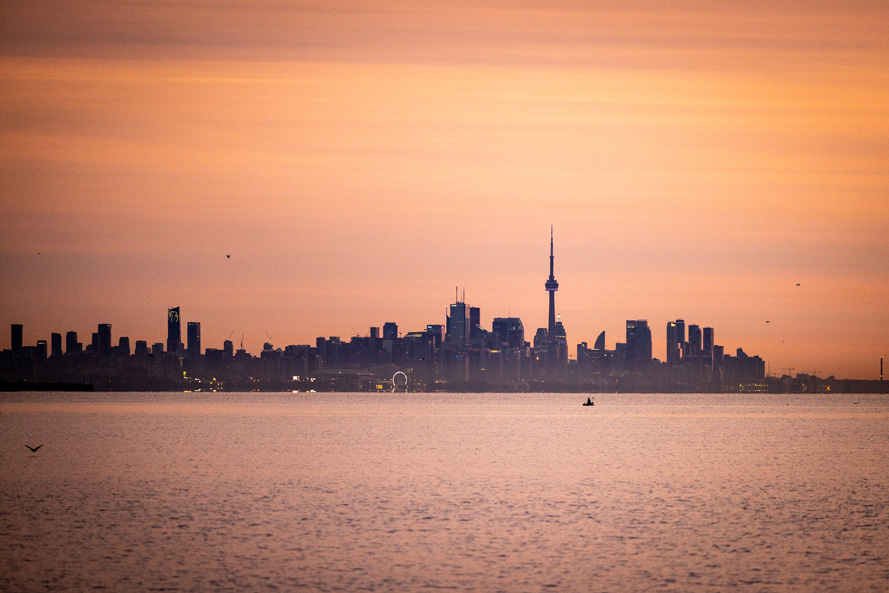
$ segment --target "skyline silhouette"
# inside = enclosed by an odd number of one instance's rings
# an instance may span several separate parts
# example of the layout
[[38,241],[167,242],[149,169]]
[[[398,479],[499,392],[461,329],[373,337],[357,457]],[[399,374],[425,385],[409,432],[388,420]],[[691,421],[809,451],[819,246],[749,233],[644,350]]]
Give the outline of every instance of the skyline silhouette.
[[[542,227],[558,229],[560,318],[575,336],[621,335],[627,319],[649,319],[654,328],[673,319],[704,320],[776,366],[851,377],[872,376],[887,343],[889,180],[889,7],[874,2],[669,4],[645,0],[626,5],[494,3],[356,2],[319,11],[312,2],[273,7],[238,0],[220,5],[140,4],[137,18],[115,6],[12,1],[0,5],[0,140],[7,149],[0,158],[0,277],[0,323],[22,323],[34,335],[111,320],[123,335],[152,336],[155,312],[177,304],[205,324],[205,341],[220,344],[233,330],[258,349],[270,330],[280,343],[308,343],[319,334],[342,335],[385,319],[420,328],[458,284],[482,310],[538,319]],[[665,357],[664,345],[655,340],[655,357]]]

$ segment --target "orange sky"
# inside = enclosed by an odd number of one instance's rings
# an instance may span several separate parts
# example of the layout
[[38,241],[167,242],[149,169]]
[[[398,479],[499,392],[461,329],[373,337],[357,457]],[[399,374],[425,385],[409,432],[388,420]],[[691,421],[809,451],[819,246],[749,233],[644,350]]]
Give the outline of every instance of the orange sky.
[[[204,347],[218,347],[231,334],[255,354],[270,333],[276,346],[313,342],[316,335],[347,337],[394,320],[404,332],[443,322],[456,286],[465,287],[467,302],[481,308],[484,327],[496,316],[521,316],[529,339],[546,322],[549,226],[555,225],[557,302],[571,347],[606,331],[608,348],[623,340],[625,319],[649,319],[656,357],[664,358],[665,323],[676,318],[715,328],[717,343],[764,357],[774,374],[786,370],[876,379],[881,355],[889,354],[889,9],[885,2],[674,2],[433,2],[52,2],[6,0],[0,5],[0,327],[24,323],[26,344],[74,329],[86,343],[98,323],[112,323],[114,337],[165,341],[165,308],[180,305],[184,321],[201,321]],[[1,329],[0,348],[9,348],[9,329]]]

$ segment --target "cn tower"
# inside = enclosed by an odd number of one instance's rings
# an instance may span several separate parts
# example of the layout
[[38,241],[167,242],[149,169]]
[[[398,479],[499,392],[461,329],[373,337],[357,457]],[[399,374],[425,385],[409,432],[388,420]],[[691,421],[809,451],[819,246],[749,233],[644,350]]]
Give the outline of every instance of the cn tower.
[[554,276],[553,232],[553,228],[551,225],[551,239],[550,262],[550,272],[549,277],[545,284],[545,288],[549,293],[549,307],[548,330],[548,338],[551,340],[555,339],[556,314],[555,311],[555,293],[558,289],[558,283]]

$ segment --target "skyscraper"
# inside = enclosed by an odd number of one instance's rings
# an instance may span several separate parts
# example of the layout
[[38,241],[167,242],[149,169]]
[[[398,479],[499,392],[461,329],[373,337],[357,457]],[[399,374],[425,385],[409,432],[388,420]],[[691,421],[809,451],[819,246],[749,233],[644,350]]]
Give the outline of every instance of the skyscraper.
[[78,343],[77,332],[73,331],[68,331],[66,334],[66,347],[65,352],[70,355],[79,354],[83,347]]
[[468,308],[465,303],[459,301],[450,305],[449,309],[450,313],[447,317],[446,322],[446,340],[452,345],[458,347],[465,346],[470,336],[470,320]]
[[99,324],[97,332],[98,334],[98,344],[97,355],[101,357],[107,357],[111,356],[112,341],[111,324]]
[[58,357],[63,354],[62,347],[62,337],[60,333],[51,333],[51,357]]
[[200,322],[187,322],[187,355],[191,358],[198,358],[201,353],[201,326]]
[[167,348],[167,352],[172,353],[176,353],[180,349],[181,341],[181,332],[180,309],[178,306],[173,308],[168,308],[168,327]]
[[652,357],[652,351],[651,332],[646,320],[627,320],[626,325],[626,344],[628,364],[630,370],[636,370],[641,369],[651,361]]
[[667,323],[666,338],[666,361],[668,365],[673,366],[678,365],[680,361],[681,347],[679,335],[679,327],[677,321],[672,321]]
[[23,344],[23,325],[19,324],[11,324],[11,349],[14,354],[22,350]]
[[509,349],[519,349],[524,347],[524,331],[522,321],[518,318],[509,317],[505,318],[494,318],[492,325],[492,332],[498,336],[499,342]]

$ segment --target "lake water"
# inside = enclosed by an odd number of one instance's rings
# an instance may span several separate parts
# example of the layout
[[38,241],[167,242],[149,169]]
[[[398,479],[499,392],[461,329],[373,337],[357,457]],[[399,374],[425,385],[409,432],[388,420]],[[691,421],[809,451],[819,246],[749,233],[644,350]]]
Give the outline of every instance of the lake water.
[[[0,591],[431,591],[744,591],[889,591],[889,395],[597,395],[595,407],[581,407],[585,396],[532,394],[74,394],[0,393]],[[24,447],[44,444],[35,454]]]

